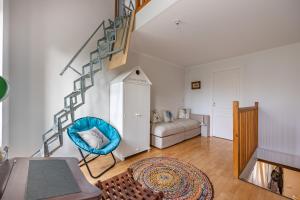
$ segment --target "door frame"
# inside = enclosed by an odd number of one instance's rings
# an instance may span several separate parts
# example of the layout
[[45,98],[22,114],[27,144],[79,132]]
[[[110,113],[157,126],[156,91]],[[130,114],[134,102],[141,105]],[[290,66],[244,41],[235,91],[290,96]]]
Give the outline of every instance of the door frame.
[[210,112],[211,120],[210,127],[211,125],[210,131],[210,135],[211,137],[215,137],[214,132],[214,105],[213,107],[214,99],[214,95],[215,89],[214,91],[215,85],[214,78],[214,74],[218,72],[221,72],[235,70],[239,70],[239,76],[237,80],[238,82],[238,98],[233,101],[240,101],[241,97],[241,89],[242,81],[241,77],[243,67],[239,66],[233,66],[227,67],[229,66],[221,68],[220,68],[212,70],[211,75],[211,95],[210,100],[211,98],[210,107]]

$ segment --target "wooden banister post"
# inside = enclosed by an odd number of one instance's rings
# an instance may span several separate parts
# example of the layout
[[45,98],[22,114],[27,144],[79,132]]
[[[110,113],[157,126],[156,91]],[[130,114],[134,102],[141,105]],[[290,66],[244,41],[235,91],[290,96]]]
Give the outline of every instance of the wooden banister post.
[[257,102],[255,102],[255,109],[256,107],[254,119],[255,121],[255,136],[256,148],[258,148],[258,136],[259,120],[259,113],[258,109],[259,107],[259,103]]
[[136,1],[135,9],[136,7],[136,12],[140,11],[140,10],[148,4],[151,0],[136,0],[135,3]]
[[239,178],[240,174],[246,167],[249,162],[252,158],[258,146],[258,115],[259,103],[255,101],[255,106],[249,107],[245,107],[241,108],[238,101],[234,101],[233,104],[233,169],[234,177]]
[[141,9],[141,1],[140,0],[136,0],[136,5],[135,6],[137,11]]
[[234,101],[233,104],[233,165],[234,177],[238,178],[240,173],[239,160],[239,103],[238,101]]

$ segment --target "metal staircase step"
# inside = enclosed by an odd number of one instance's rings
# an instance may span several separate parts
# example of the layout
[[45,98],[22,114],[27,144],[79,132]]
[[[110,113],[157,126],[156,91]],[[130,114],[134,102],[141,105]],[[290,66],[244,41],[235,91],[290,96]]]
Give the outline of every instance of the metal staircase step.
[[72,113],[67,111],[63,109],[61,110],[57,113],[54,116],[54,123],[58,128],[58,130],[63,128],[63,124],[67,122],[69,119],[69,114],[70,114]]
[[115,28],[118,29],[123,28],[123,17],[116,17],[114,22],[115,24]]
[[109,25],[109,27],[114,27],[114,21],[110,19],[108,19]]
[[64,106],[65,108],[69,108],[72,112],[72,108],[76,106],[79,102],[80,104],[80,100],[79,97],[82,96],[81,91],[77,92],[79,91],[74,91],[68,95],[64,97]]
[[110,55],[109,51],[110,53],[110,44],[108,42],[104,41],[99,41],[98,44],[98,51],[100,59],[104,59],[108,57]]
[[49,156],[63,145],[62,132],[61,133],[57,130],[53,129],[50,129],[48,132],[43,135],[43,149],[40,150],[40,154],[45,155],[43,156],[48,157]]

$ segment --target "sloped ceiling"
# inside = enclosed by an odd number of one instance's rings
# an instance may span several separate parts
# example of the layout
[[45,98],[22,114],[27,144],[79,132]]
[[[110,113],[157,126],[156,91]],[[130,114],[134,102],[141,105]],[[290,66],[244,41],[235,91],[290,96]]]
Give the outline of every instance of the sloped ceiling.
[[[181,66],[190,66],[241,55],[298,42],[300,42],[300,0],[180,0],[162,13],[154,18],[134,32],[132,48],[136,51],[158,57]],[[179,18],[183,23],[177,28],[175,22]]]

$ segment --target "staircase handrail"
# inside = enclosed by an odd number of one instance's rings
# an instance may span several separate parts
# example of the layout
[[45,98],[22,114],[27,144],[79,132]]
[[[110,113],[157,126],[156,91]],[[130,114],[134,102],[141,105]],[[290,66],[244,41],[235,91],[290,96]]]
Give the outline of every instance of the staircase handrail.
[[70,66],[72,65],[72,64],[79,55],[87,45],[100,29],[101,27],[105,25],[105,20],[103,20],[99,26],[97,28],[87,40],[83,45],[76,53],[69,62],[64,68],[60,74],[62,76],[67,70],[69,68],[71,69],[80,75],[82,74],[77,71],[77,70]]

